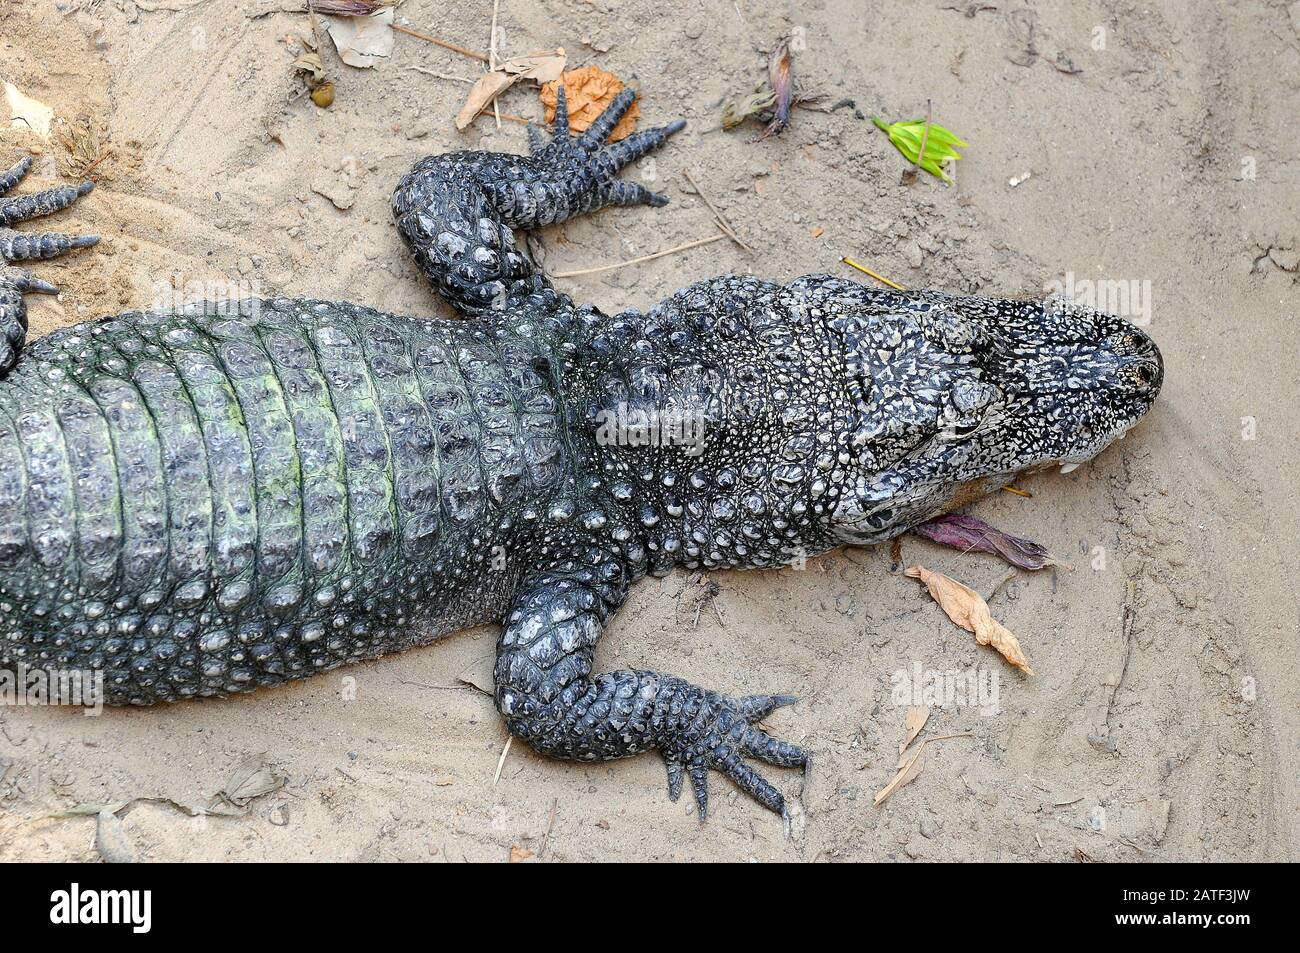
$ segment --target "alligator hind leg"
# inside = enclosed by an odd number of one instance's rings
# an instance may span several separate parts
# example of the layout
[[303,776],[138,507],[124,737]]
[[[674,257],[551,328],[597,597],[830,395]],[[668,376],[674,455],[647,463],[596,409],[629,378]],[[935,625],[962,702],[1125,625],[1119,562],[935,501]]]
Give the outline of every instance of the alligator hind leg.
[[648,670],[623,670],[592,675],[594,649],[605,623],[625,597],[627,572],[618,558],[595,546],[575,548],[550,571],[535,576],[522,587],[500,638],[495,673],[495,699],[512,732],[541,753],[560,758],[586,761],[611,760],[655,749],[666,761],[670,799],[676,801],[689,777],[702,820],[708,812],[708,770],[719,770],[765,807],[787,818],[786,798],[745,760],[749,757],[777,766],[809,769],[809,755],[799,747],[770,736],[756,724],[777,708],[796,700],[788,695],[764,695],[735,698],[702,688],[675,677]]
[[479,314],[502,306],[510,293],[552,293],[548,282],[518,248],[512,231],[548,225],[609,205],[667,205],[668,197],[617,176],[620,170],[655,149],[686,124],[683,120],[637,133],[620,142],[606,146],[605,140],[631,105],[635,94],[625,89],[581,136],[571,136],[562,87],[558,97],[554,136],[548,143],[540,129],[529,127],[530,156],[475,152],[453,153],[425,158],[403,179],[393,197],[393,212],[401,234],[413,251],[421,269],[447,301],[466,314]]
[[[27,326],[26,310],[23,298],[24,293],[56,293],[57,289],[48,283],[37,279],[25,270],[8,267],[11,262],[54,258],[75,249],[93,246],[100,240],[97,235],[74,236],[57,233],[20,233],[9,226],[34,218],[49,215],[66,208],[93,189],[93,183],[87,182],[77,187],[66,186],[28,195],[0,199],[0,378],[7,374],[16,361],[25,341]],[[12,167],[0,173],[0,197],[9,192],[25,177],[32,164],[30,157],[25,157]]]

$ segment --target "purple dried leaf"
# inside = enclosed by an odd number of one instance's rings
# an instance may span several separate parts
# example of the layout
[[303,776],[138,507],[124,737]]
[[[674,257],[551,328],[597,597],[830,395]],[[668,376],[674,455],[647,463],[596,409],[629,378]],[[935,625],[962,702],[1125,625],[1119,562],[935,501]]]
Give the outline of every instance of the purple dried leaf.
[[1014,536],[1001,531],[979,518],[967,515],[947,514],[914,527],[912,532],[934,542],[968,552],[976,551],[1000,556],[1012,565],[1029,570],[1037,570],[1056,562],[1047,549],[1034,541]]
[[759,137],[760,140],[779,134],[790,121],[790,113],[794,99],[794,88],[792,67],[793,57],[788,37],[778,45],[769,58],[769,83],[775,95],[775,100],[772,120]]
[[[311,6],[315,13],[351,17],[359,17],[368,16],[388,5],[393,5],[383,0],[313,0]],[[306,0],[304,0],[303,9],[307,8]]]

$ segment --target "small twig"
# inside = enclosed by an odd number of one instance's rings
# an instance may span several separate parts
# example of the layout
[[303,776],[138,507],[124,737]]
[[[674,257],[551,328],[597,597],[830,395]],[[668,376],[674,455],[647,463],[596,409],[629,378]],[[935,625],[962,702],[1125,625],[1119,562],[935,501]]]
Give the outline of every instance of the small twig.
[[183,12],[201,4],[208,0],[191,0],[187,3],[182,3],[172,4],[159,2],[157,3],[152,3],[147,0],[137,0],[136,5],[138,8],[146,12],[156,12],[160,11],[173,12]]
[[313,4],[313,0],[307,0],[307,10],[309,14],[309,20],[313,35],[313,48],[318,54],[320,51],[321,42],[318,23]]
[[489,56],[434,37],[416,30],[394,23],[390,27],[396,31],[430,43],[485,63],[489,62]]
[[449,685],[438,685],[409,680],[399,680],[401,684],[424,688],[430,690],[443,690],[454,691],[477,690],[475,686],[469,684]]
[[1012,485],[1004,485],[1001,490],[1023,498],[1032,498],[1033,494],[1027,491]]
[[[512,114],[504,113],[500,113],[500,118],[509,121],[526,125],[535,121],[524,117]],[[486,107],[477,114],[476,113],[475,119],[482,115],[486,114]]]
[[840,261],[868,275],[878,281],[896,290],[904,291],[904,287],[884,277],[869,269],[852,259],[847,257],[842,257]]
[[720,228],[737,244],[749,254],[753,254],[752,248],[739,238],[730,223],[704,192],[689,170],[684,169],[682,173],[695,190],[698,195],[714,215]]
[[[500,0],[494,0],[489,49],[489,71],[497,70],[496,54],[497,28]],[[501,116],[497,98],[493,96],[492,107],[497,129],[501,129]]]
[[729,238],[724,232],[717,235],[689,242],[648,255],[613,264],[574,271],[552,273],[552,278],[566,278],[599,273],[645,262]]
[[537,855],[538,860],[541,860],[546,850],[551,832],[556,819],[558,803],[558,798],[552,800],[547,825],[540,843]]
[[106,149],[103,153],[84,169],[81,174],[84,177],[89,177],[90,173],[106,159],[113,154],[112,149]]
[[923,745],[929,743],[955,739],[960,738],[971,738],[975,737],[974,733],[970,731],[930,737],[923,740]]
[[506,758],[511,748],[514,736],[510,735],[505,744],[499,758],[494,777],[493,786],[495,787],[499,781]]
[[910,179],[914,180],[918,177],[921,170],[921,163],[924,157],[928,139],[932,118],[932,105],[931,100],[927,99],[927,113],[919,150],[911,174]]
[[455,81],[471,85],[476,81],[471,79],[451,74],[443,73],[423,67],[422,66],[407,66],[407,70],[415,71],[427,75],[446,80]]

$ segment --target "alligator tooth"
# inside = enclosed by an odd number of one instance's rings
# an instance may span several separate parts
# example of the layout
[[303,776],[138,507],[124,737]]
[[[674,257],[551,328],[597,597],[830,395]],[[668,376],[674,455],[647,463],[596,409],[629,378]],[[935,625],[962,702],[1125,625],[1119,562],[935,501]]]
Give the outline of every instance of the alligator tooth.
[[1070,463],[1066,464],[1062,464],[1060,470],[1060,474],[1067,474],[1077,469],[1080,464],[1078,463]]

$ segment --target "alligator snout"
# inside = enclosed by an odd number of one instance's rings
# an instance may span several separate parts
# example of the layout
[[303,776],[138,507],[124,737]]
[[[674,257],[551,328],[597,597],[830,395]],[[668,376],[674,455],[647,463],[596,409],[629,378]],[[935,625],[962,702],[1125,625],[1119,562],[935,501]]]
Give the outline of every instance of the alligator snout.
[[1152,402],[1157,395],[1163,382],[1163,359],[1158,347],[1152,339],[1140,328],[1131,325],[1109,337],[1107,342],[1115,356],[1117,365],[1115,373],[1117,383],[1134,396],[1146,398]]

